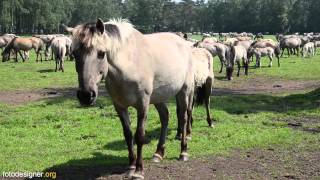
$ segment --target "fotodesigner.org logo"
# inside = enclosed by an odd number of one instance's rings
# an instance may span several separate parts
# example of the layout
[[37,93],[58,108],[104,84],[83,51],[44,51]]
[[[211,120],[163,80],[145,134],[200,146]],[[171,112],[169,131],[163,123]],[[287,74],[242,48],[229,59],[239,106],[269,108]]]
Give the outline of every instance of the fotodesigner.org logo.
[[34,178],[47,178],[56,179],[57,177],[57,176],[56,172],[2,172],[2,177],[7,178],[31,178],[29,179]]

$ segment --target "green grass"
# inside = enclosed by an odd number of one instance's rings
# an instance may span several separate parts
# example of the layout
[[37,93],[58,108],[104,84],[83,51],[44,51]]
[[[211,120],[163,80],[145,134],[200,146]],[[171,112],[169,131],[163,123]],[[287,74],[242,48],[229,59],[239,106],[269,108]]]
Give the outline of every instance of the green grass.
[[[14,105],[0,104],[0,171],[40,171],[57,168],[63,169],[67,167],[87,167],[125,165],[127,161],[127,152],[120,122],[109,99],[105,97],[100,97],[96,106],[89,108],[81,108],[75,97],[62,97],[47,99],[22,105]],[[188,144],[191,157],[197,157],[226,154],[235,149],[241,149],[260,148],[272,146],[293,147],[298,144],[303,145],[307,143],[319,149],[317,145],[320,139],[320,135],[294,130],[287,127],[285,119],[307,118],[320,119],[320,89],[299,94],[292,94],[272,96],[268,95],[233,95],[212,97],[212,114],[217,121],[215,128],[211,129],[207,127],[204,108],[200,107],[196,108],[194,112],[195,121],[193,129],[192,139]],[[0,91],[33,90],[40,90],[46,88],[68,88],[77,86],[77,79],[74,67],[74,62],[66,61],[65,73],[53,72],[55,66],[53,61],[35,63],[33,53],[30,61],[16,63],[10,62],[0,63]],[[234,81],[239,81],[244,79],[253,80],[259,76],[269,78],[301,80],[318,80],[320,76],[318,72],[320,65],[320,58],[317,56],[311,59],[289,58],[283,58],[281,67],[264,68],[259,69],[251,68],[249,77],[235,77]],[[146,135],[152,142],[145,146],[143,152],[145,159],[149,160],[155,150],[160,130],[159,119],[155,109],[151,107],[148,116]],[[175,103],[169,103],[170,117],[169,132],[166,147],[166,160],[176,160],[179,154],[180,143],[174,139],[176,126]],[[130,108],[133,130],[136,125],[136,112]],[[215,73],[219,79],[225,74],[218,75],[217,71],[219,66],[215,58]],[[267,60],[262,60],[264,66]],[[225,82],[220,80],[220,84]]]
[[[109,100],[100,97],[97,107],[87,108],[81,108],[75,98],[69,98],[49,99],[34,103],[18,106],[1,105],[0,126],[1,145],[0,163],[1,161],[0,171],[38,171],[59,166],[109,166],[117,164],[127,164],[127,152],[125,143],[123,139],[120,122]],[[195,121],[193,131],[193,138],[189,143],[189,151],[192,157],[199,157],[212,154],[224,154],[233,149],[244,149],[270,146],[276,144],[287,146],[306,141],[315,141],[320,140],[320,136],[303,133],[289,129],[281,119],[312,116],[320,119],[320,111],[318,105],[320,91],[316,90],[307,94],[293,95],[282,97],[275,97],[262,95],[242,96],[224,96],[212,98],[213,102],[212,106],[214,118],[217,120],[215,128],[211,129],[207,127],[204,108],[195,108]],[[149,113],[147,124],[147,137],[153,141],[144,147],[144,157],[149,160],[155,150],[159,133],[159,118],[153,106]],[[170,120],[166,159],[175,159],[179,156],[180,143],[174,139],[176,126],[175,105],[170,103]],[[133,126],[136,126],[136,113],[131,109]]]
[[[31,60],[27,61],[24,63],[14,63],[12,59],[10,62],[0,63],[0,91],[36,90],[47,88],[60,88],[77,87],[77,78],[74,65],[74,62],[69,61],[65,61],[65,73],[60,72],[56,73],[54,71],[55,65],[55,61],[34,62],[35,57],[33,52],[31,55]],[[285,80],[320,80],[320,75],[319,71],[320,63],[320,56],[314,56],[316,57],[302,59],[301,57],[291,56],[289,59],[286,54],[281,60],[281,67],[277,67],[277,63],[275,59],[272,68],[267,67],[269,61],[266,57],[262,59],[262,68],[260,69],[253,67],[254,63],[250,63],[252,67],[249,71],[250,76],[245,78],[249,79],[253,79],[259,76],[269,78],[275,78]],[[220,74],[218,72],[220,65],[218,58],[214,57],[214,67],[215,75],[221,78],[225,76],[224,73]],[[234,80],[238,80],[236,76]]]

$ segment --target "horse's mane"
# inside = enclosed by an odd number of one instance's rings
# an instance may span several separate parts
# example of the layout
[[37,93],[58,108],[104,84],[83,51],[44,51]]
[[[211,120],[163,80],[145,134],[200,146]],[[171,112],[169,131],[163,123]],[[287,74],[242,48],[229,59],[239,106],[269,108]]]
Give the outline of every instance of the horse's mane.
[[104,23],[105,29],[105,33],[102,35],[96,27],[96,23],[88,23],[76,26],[74,31],[73,34],[73,39],[87,48],[96,48],[102,50],[106,50],[117,49],[124,43],[125,43],[133,31],[134,30],[133,25],[128,22],[127,20],[119,19],[117,20],[113,19],[108,22]]

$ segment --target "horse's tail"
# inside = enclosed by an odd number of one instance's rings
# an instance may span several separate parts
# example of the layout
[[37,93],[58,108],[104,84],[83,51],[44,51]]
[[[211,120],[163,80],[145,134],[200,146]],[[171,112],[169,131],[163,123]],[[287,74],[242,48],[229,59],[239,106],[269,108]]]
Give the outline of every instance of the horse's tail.
[[231,58],[232,62],[236,62],[235,61],[236,54],[234,53],[236,53],[235,48],[234,46],[231,46]]
[[206,84],[203,84],[201,87],[197,87],[195,91],[196,97],[196,102],[195,100],[196,105],[200,105],[204,104],[205,99],[206,95]]

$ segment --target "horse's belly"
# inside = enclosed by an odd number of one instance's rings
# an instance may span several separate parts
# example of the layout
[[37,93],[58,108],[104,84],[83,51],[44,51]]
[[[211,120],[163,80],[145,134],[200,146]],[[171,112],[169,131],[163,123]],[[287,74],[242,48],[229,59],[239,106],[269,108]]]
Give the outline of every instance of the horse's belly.
[[163,102],[167,102],[169,98],[174,97],[181,89],[184,83],[184,79],[179,79],[181,80],[179,80],[178,79],[174,81],[174,80],[160,85],[154,84],[154,86],[150,99],[150,104],[154,104]]

